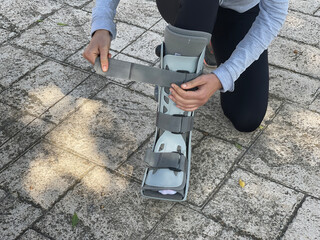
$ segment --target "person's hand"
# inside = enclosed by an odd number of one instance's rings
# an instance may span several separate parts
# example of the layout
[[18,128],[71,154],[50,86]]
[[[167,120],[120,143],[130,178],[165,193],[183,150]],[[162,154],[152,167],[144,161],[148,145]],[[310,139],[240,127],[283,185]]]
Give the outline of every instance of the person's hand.
[[[188,82],[181,85],[181,88],[175,84],[172,84],[170,89],[171,95],[168,97],[175,102],[177,107],[185,111],[194,111],[201,106],[205,104],[214,93],[218,90],[222,88],[221,82],[215,74],[211,73],[209,74],[201,75],[193,80]],[[195,91],[186,91],[187,89],[191,89],[197,87],[199,88]]]
[[86,48],[83,54],[83,57],[89,61],[90,63],[94,65],[96,59],[100,54],[100,58],[102,69],[105,73],[108,69],[109,64],[108,61],[108,56],[110,59],[111,55],[110,56],[109,51],[111,40],[110,32],[106,30],[97,30],[94,34],[89,44]]

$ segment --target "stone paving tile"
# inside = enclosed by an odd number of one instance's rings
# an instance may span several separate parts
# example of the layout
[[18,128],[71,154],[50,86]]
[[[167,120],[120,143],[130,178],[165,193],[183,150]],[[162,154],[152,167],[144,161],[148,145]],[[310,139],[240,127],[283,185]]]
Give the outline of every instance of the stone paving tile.
[[4,29],[0,29],[0,44],[4,43],[8,39],[15,36],[16,35],[15,33]]
[[52,107],[47,110],[41,117],[42,119],[46,119],[57,124],[66,117],[77,108],[81,106],[88,98],[90,98],[100,91],[108,83],[108,79],[95,75],[91,75],[85,82],[78,86],[70,93]]
[[289,226],[282,240],[289,240],[312,239],[320,239],[320,201],[309,197],[306,200],[298,211],[297,215]]
[[47,209],[71,186],[86,172],[90,170],[94,165],[91,163],[62,150],[49,144],[41,142],[31,149],[14,164],[1,173],[0,178],[0,186],[8,188],[12,192],[19,192],[19,196],[21,196],[29,201],[33,201],[35,204],[39,204],[43,208]]
[[3,102],[16,107],[22,110],[39,116],[41,114],[58,101],[85,79],[88,75],[88,74],[75,70],[67,66],[62,65],[58,63],[49,61],[39,67],[19,81],[15,83],[8,89],[1,94],[0,99]]
[[309,111],[294,105],[285,105],[273,122],[264,133],[258,139],[245,156],[241,164],[244,168],[249,169],[277,180],[287,185],[307,192],[315,196],[320,197],[320,188],[319,184],[320,178],[320,132],[319,128],[320,124],[320,115],[316,113]]
[[86,11],[91,13],[93,8],[94,8],[95,4],[95,1],[92,1],[90,2],[81,9],[85,11]]
[[158,33],[162,35],[160,36],[164,36],[164,32],[165,28],[168,24],[164,19],[162,19],[154,25],[150,30]]
[[[313,14],[316,10],[320,8],[320,2],[317,0],[290,0],[289,3],[289,9],[290,9],[306,13],[311,14]],[[297,35],[296,33],[295,35]]]
[[40,64],[46,60],[32,53],[21,50],[13,47],[9,45],[5,45],[0,48],[0,52],[2,53],[0,56],[0,87],[4,88],[8,88],[12,83],[18,80],[18,78],[22,76],[32,69]]
[[309,107],[310,110],[317,111],[319,114],[320,112],[320,88],[319,90],[319,94],[318,96],[314,101]]
[[[240,132],[235,129],[230,121],[225,117],[221,108],[219,94],[215,94],[205,105],[201,107],[196,111],[195,120],[195,128],[199,129],[214,135],[222,138],[239,144],[246,147],[249,146],[253,139],[258,135],[261,130],[260,128],[250,133],[246,133]],[[280,106],[281,102],[275,99],[270,98],[268,107],[266,115],[260,127],[264,127],[269,124],[270,120],[274,117],[276,111]]]
[[[103,168],[97,167],[92,171],[70,192],[59,202],[53,208],[36,226],[41,232],[45,233],[54,238],[65,239],[142,239],[171,207],[173,203],[163,202],[159,201],[145,200],[140,196],[140,184],[134,183],[110,173]],[[75,212],[80,220],[76,227],[72,228],[71,223],[71,218]]]
[[39,119],[37,119],[34,121],[20,132],[14,137],[0,147],[0,169],[4,167],[7,164],[16,158],[24,151],[35,142],[44,134],[51,130],[52,129],[54,125],[43,121]]
[[[144,157],[147,150],[147,149],[151,149],[154,142],[154,135],[152,135],[148,142],[143,145],[140,149],[131,156],[129,158],[117,171],[127,176],[136,178],[137,180],[142,181],[145,172],[146,166],[146,165],[144,161]],[[193,130],[192,142],[192,146],[193,146],[198,143],[203,136],[204,135],[200,132],[195,130]]]
[[39,233],[38,233],[35,231],[31,229],[28,230],[18,239],[23,240],[48,240],[50,239],[46,237]]
[[249,238],[240,236],[231,230],[224,229],[221,225],[193,210],[177,205],[173,210],[169,212],[164,220],[160,224],[156,229],[147,239],[164,239],[168,240],[171,239],[177,240],[179,239],[184,240],[205,239],[226,240],[224,239],[244,240]]
[[314,15],[316,16],[320,16],[320,8]]
[[158,58],[155,53],[155,49],[157,45],[161,44],[163,40],[163,38],[160,34],[149,31],[145,33],[141,36],[141,37],[125,49],[124,48],[123,53],[136,57],[140,59],[154,63],[158,60]]
[[58,3],[56,1],[50,0],[2,0],[0,7],[0,14],[4,15],[11,24],[15,26],[15,30],[19,31],[25,29],[33,23],[37,22],[43,15],[49,14],[57,10],[62,6]]
[[279,37],[274,40],[269,49],[269,62],[274,65],[281,67],[303,74],[311,76],[315,78],[319,78],[320,74],[320,49],[312,46],[296,42]]
[[317,91],[320,86],[320,81],[306,76],[294,73],[290,71],[285,70],[275,67],[270,67],[270,93],[275,96],[305,105],[310,104],[313,100]]
[[190,182],[189,194],[188,198],[188,202],[192,203],[200,207],[218,185],[231,167],[233,163],[237,158],[243,151],[239,149],[233,144],[216,139],[212,137],[209,137],[201,142],[200,146],[194,149],[193,154],[193,158],[191,163]]
[[142,144],[154,130],[156,107],[155,102],[151,99],[138,94],[114,84],[110,84],[102,91],[91,100],[87,102],[66,121],[45,137],[50,141],[76,152],[82,155],[98,164],[114,169]]
[[129,88],[135,91],[140,92],[152,98],[154,98],[154,92],[155,86],[151,84],[144,83],[134,82]]
[[[293,213],[295,206],[303,199],[303,194],[294,191],[241,170],[237,170],[232,175],[225,185],[224,185],[203,210],[206,215],[223,222],[228,225],[255,236],[260,239],[276,239],[281,230],[285,225]],[[239,185],[239,178],[246,184],[243,188]]]
[[[307,44],[313,45],[319,47],[320,47],[319,31],[320,27],[320,18],[296,12],[290,11],[289,12],[287,16],[286,21],[282,29],[281,30],[280,35],[291,39],[303,42]],[[294,33],[299,32],[299,35]]]
[[8,240],[14,239],[32,224],[37,218],[41,216],[42,212],[41,209],[36,208],[31,205],[27,203],[22,202],[17,198],[17,194],[15,193],[13,194],[7,194],[0,202],[1,222],[0,226],[1,238]]
[[19,111],[13,108],[2,103],[0,103],[0,146],[14,135],[20,130],[33,120],[36,118],[29,115],[24,112]]
[[80,7],[89,1],[91,0],[55,0],[58,2],[63,4],[67,4],[71,6],[78,7]]
[[118,23],[117,24],[117,34],[116,39],[113,40],[110,47],[112,50],[120,52],[121,51],[125,48],[132,42],[138,38],[138,37],[146,30],[141,28],[124,23],[120,22]]
[[90,40],[91,14],[87,12],[69,7],[60,10],[35,26],[25,31],[20,37],[16,38],[13,42],[18,45],[42,54],[59,60],[63,60],[83,46]]
[[14,32],[16,31],[16,27],[12,24],[8,18],[3,15],[0,14],[0,28],[5,29],[9,31],[13,31]]
[[161,19],[160,13],[159,12],[154,1],[144,0],[121,0],[119,4],[117,9],[117,13],[115,19],[118,20],[147,29],[149,28]]

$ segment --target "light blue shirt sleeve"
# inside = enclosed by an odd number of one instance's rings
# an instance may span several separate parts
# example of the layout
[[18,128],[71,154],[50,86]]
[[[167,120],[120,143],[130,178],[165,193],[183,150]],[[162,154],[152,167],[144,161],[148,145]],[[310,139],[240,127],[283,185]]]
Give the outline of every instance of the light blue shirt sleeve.
[[241,40],[233,52],[229,59],[222,64],[215,70],[213,72],[219,79],[223,87],[222,92],[230,91],[234,91],[234,83],[245,70],[248,67],[256,60],[258,59],[264,50],[266,50],[272,41],[278,34],[285,20],[288,10],[288,0],[261,0],[259,4],[260,11],[251,28],[242,41]]
[[116,14],[116,9],[118,5],[119,1],[120,0],[96,0],[96,4],[92,11],[91,36],[92,36],[95,31],[102,29],[108,30],[111,34],[113,40],[116,36],[116,25],[114,22],[114,18]]

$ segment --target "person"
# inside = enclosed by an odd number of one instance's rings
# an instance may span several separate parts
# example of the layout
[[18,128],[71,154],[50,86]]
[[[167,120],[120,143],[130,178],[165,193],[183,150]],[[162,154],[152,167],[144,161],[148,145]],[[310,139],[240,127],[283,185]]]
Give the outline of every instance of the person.
[[[221,106],[225,115],[232,123],[236,129],[242,132],[250,132],[259,127],[265,115],[268,102],[269,80],[268,57],[267,49],[271,42],[278,34],[286,18],[288,7],[288,0],[195,0],[157,0],[157,4],[165,19],[173,26],[189,30],[204,31],[212,34],[211,41],[218,67],[211,74],[204,74],[189,82],[180,86],[174,85],[170,88],[170,98],[175,102],[177,107],[185,111],[193,111],[205,104],[216,91],[220,91]],[[116,27],[113,21],[119,0],[96,0],[96,5],[93,10],[92,17],[92,27],[91,31],[92,39],[82,55],[94,65],[96,57],[100,55],[103,72],[108,70],[108,56],[111,42],[116,36]],[[197,91],[185,91],[196,87]]]

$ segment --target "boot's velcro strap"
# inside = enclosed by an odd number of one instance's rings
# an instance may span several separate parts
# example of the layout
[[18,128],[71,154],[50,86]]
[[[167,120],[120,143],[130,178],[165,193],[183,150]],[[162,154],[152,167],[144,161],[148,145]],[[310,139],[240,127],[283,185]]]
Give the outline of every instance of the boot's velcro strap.
[[194,117],[192,116],[171,115],[170,115],[159,112],[157,112],[157,118],[156,123],[157,127],[163,129],[163,130],[167,130],[174,133],[185,133],[191,131],[193,128],[194,121]]
[[107,77],[111,77],[140,82],[148,83],[165,87],[171,87],[171,84],[174,83],[180,86],[181,84],[192,80],[199,76],[201,74],[193,73],[184,73],[171,71],[159,68],[151,67],[139,64],[123,61],[115,59],[109,59],[109,68],[107,72],[103,72],[101,68],[100,57],[96,57],[94,68],[97,74]]
[[150,149],[148,149],[145,156],[145,162],[147,163],[149,168],[159,169],[162,168],[169,168],[170,170],[177,171],[183,171],[185,170],[185,166],[186,160],[184,155],[180,153],[176,152],[170,152],[172,153],[164,152],[154,152]]

